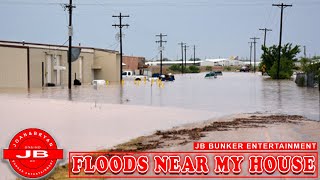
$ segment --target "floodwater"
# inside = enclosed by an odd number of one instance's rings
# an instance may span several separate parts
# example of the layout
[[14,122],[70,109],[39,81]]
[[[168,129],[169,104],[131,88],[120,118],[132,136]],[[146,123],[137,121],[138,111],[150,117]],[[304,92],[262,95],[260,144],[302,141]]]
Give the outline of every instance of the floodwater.
[[[40,128],[50,133],[55,139],[59,147],[64,149],[66,158],[68,151],[88,151],[110,147],[127,141],[138,136],[147,135],[157,130],[162,130],[185,124],[201,122],[210,119],[232,114],[240,113],[261,112],[295,114],[305,116],[313,120],[320,120],[319,113],[319,92],[317,88],[299,88],[292,80],[273,81],[257,74],[245,73],[225,73],[217,78],[205,79],[204,74],[196,74],[176,75],[176,82],[166,82],[162,85],[141,82],[125,81],[124,85],[112,84],[95,88],[91,86],[74,87],[71,93],[64,87],[25,90],[17,89],[0,89],[0,115],[2,123],[0,127],[1,136],[0,141],[1,149],[7,148],[12,137],[21,130],[28,128]],[[3,160],[0,164],[1,174],[0,179],[15,179],[13,174],[7,162]]]
[[176,75],[176,82],[165,82],[163,87],[159,87],[155,82],[152,87],[150,82],[146,82],[134,83],[133,81],[127,80],[123,86],[116,84],[112,84],[108,86],[100,86],[96,89],[91,86],[76,87],[72,91],[71,96],[66,88],[56,87],[57,88],[36,89],[32,90],[28,93],[22,93],[18,90],[9,92],[0,88],[0,94],[8,94],[32,98],[68,100],[79,102],[89,102],[95,105],[104,104],[124,104],[163,107],[173,107],[194,110],[202,110],[209,111],[224,115],[239,113],[258,112],[264,112],[294,114],[301,115],[313,120],[320,120],[319,109],[319,92],[317,88],[303,88],[299,87],[291,80],[286,80],[274,81],[257,74],[245,73],[226,73],[222,76],[220,76],[216,79],[205,79],[203,73],[199,74],[194,74]]

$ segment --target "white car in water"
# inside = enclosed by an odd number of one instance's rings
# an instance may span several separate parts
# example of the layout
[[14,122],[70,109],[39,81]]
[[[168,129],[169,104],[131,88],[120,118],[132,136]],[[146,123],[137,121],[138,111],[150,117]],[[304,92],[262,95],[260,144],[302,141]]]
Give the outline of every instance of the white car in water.
[[93,80],[92,82],[92,86],[93,85],[99,86],[106,85],[106,81],[104,80]]
[[122,74],[123,79],[132,80],[139,80],[141,81],[145,79],[146,78],[147,80],[147,76],[141,75],[134,75],[134,72],[132,71],[123,71]]

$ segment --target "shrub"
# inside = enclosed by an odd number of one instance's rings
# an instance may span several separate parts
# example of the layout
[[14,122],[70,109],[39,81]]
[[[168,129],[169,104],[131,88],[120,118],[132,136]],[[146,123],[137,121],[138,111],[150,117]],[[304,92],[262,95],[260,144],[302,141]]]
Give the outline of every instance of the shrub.
[[[293,73],[293,64],[292,60],[289,60],[285,58],[283,58],[282,60],[281,58],[280,64],[279,79],[290,79]],[[274,79],[278,78],[277,77],[277,70],[278,64],[276,61],[271,68],[269,72],[269,75]]]
[[231,71],[231,67],[229,66],[224,66],[224,71]]
[[212,66],[206,66],[205,69],[207,71],[212,71],[213,67],[212,69]]
[[172,65],[168,68],[171,70],[177,72],[181,72],[181,66],[179,65]]
[[[189,69],[190,73],[199,73],[200,72],[200,68],[196,66],[192,65],[193,66],[189,66]],[[187,69],[188,69],[188,68],[187,67]]]
[[[293,72],[292,70],[294,67],[294,61],[297,61],[296,57],[297,55],[300,51],[299,46],[291,46],[293,45],[289,43],[284,45],[281,49],[281,59],[279,71],[279,79],[286,79],[291,78]],[[278,46],[274,45],[270,47],[268,47],[262,46],[263,53],[261,59],[262,57],[262,61],[259,68],[263,73],[266,72],[274,79],[278,79],[277,75],[278,61],[279,50]]]

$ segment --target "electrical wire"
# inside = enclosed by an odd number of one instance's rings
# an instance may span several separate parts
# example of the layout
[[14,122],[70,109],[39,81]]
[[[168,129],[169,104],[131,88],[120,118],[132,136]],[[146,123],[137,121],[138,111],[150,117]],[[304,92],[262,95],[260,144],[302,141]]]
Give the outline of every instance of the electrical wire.
[[[123,2],[114,2],[102,3],[99,1],[95,0],[96,3],[74,3],[75,5],[86,6],[92,6],[113,7],[147,7],[151,6],[176,7],[182,7],[186,6],[193,7],[219,7],[240,6],[259,6],[271,4],[268,2],[254,2],[250,1],[250,2],[246,1],[228,2],[227,1],[220,3],[215,3],[211,1],[196,1],[198,0],[180,2],[166,1],[168,2],[158,0],[154,1],[145,1]],[[0,1],[0,5],[38,5],[42,6],[53,5],[58,5],[62,3],[54,2],[34,2],[26,1],[18,0],[20,1],[8,0],[2,0],[4,1]],[[309,0],[311,1],[305,1],[300,5],[309,5],[320,4],[320,2],[318,1],[313,1]]]

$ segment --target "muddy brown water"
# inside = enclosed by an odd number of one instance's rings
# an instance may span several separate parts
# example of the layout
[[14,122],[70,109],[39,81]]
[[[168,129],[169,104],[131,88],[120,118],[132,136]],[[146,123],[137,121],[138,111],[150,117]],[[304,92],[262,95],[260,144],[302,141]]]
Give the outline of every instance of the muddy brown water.
[[79,87],[75,87],[72,91],[71,96],[68,92],[67,87],[61,87],[38,89],[31,89],[28,93],[24,90],[14,89],[0,89],[0,95],[6,95],[20,97],[52,99],[79,101],[89,102],[94,105],[105,104],[121,104],[138,105],[162,107],[175,107],[196,110],[200,110],[211,111],[223,115],[238,113],[259,112],[265,112],[294,114],[301,115],[313,120],[320,120],[319,109],[319,91],[315,88],[303,88],[299,87],[291,80],[286,80],[274,81],[257,74],[245,73],[225,73],[216,79],[205,79],[203,73],[197,74],[176,75],[176,82],[165,82],[162,88],[155,83],[151,87],[150,82],[135,83],[127,79],[123,87],[117,84],[112,84],[108,86],[100,86],[96,89],[90,85]]
[[[165,82],[161,88],[155,82],[152,87],[150,82],[135,83],[128,80],[122,87],[118,84],[112,84],[95,88],[90,85],[73,88],[71,95],[66,87],[59,87],[27,90],[19,89],[0,88],[0,110],[2,125],[0,129],[2,136],[0,140],[1,149],[6,148],[14,134],[25,128],[35,127],[43,129],[52,134],[57,141],[60,147],[66,150],[88,151],[103,148],[107,148],[139,136],[149,134],[158,130],[164,130],[187,123],[200,122],[211,118],[238,113],[263,112],[291,114],[305,116],[310,119],[319,121],[319,91],[315,88],[300,88],[291,80],[274,81],[261,76],[248,73],[225,73],[216,79],[204,79],[204,73],[196,74],[176,75],[176,82]],[[0,165],[3,175],[0,179],[15,179],[7,162],[2,161]]]

